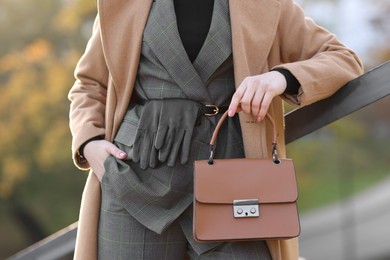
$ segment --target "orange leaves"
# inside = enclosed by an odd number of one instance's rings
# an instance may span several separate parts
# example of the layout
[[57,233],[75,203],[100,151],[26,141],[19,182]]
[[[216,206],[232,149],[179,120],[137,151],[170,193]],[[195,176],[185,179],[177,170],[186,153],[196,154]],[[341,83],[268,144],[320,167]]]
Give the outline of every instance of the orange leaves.
[[38,62],[49,56],[52,50],[51,44],[47,41],[43,39],[37,39],[31,44],[26,47],[23,54],[27,61],[30,62]]
[[2,172],[0,184],[0,197],[5,198],[11,195],[13,187],[16,183],[21,181],[25,179],[28,171],[26,164],[22,160],[15,155],[10,155],[2,159],[1,164],[1,172]]
[[[51,171],[55,166],[53,162],[57,163],[68,159],[67,163],[71,166],[70,153],[70,136],[68,128],[68,106],[67,93],[73,82],[73,76],[74,58],[58,57],[51,43],[44,39],[37,39],[20,51],[11,53],[0,59],[0,186],[0,196],[11,196],[13,188],[27,176],[35,172]],[[53,153],[53,147],[61,147],[62,153]],[[66,159],[64,153],[68,153]]]

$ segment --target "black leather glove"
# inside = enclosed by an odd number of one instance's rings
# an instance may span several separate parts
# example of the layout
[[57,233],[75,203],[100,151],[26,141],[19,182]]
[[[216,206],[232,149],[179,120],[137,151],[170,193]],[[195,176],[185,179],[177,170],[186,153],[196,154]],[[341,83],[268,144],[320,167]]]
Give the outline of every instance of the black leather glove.
[[191,145],[192,136],[194,127],[199,116],[199,112],[202,105],[197,102],[185,99],[165,99],[162,104],[159,122],[155,144],[155,148],[159,149],[159,161],[164,162],[166,161],[168,166],[173,167],[180,154],[180,163],[184,164],[188,161]]
[[162,100],[150,100],[146,102],[139,123],[133,147],[133,162],[140,162],[140,168],[145,169],[148,167],[155,168],[159,162],[167,162],[168,166],[173,167],[180,153],[180,163],[184,164],[188,161],[191,144],[193,129],[198,118],[200,109],[202,105],[194,101],[183,99],[164,99]]
[[160,115],[161,110],[162,100],[149,100],[145,105],[139,121],[138,127],[134,141],[133,148],[133,161],[137,163],[140,162],[141,169],[145,169],[149,167],[154,168],[157,166],[158,160],[158,152],[154,145],[158,127]]

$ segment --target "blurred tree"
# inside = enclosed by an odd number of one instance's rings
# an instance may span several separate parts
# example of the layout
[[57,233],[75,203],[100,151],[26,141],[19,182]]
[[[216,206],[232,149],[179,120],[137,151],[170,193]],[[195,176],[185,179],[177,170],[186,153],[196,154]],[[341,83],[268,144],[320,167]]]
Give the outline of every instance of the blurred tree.
[[387,0],[371,0],[374,5],[378,6],[378,14],[373,18],[371,22],[375,26],[377,30],[379,30],[383,38],[383,41],[378,41],[378,46],[372,51],[375,59],[379,63],[385,62],[390,60],[390,45],[388,44],[390,40],[390,2]]
[[1,36],[0,57],[12,49],[16,50],[17,49],[22,48],[27,44],[35,39],[38,34],[42,37],[49,39],[53,34],[53,30],[51,30],[51,22],[56,13],[60,8],[60,1],[42,0],[23,1],[17,0],[2,0],[0,3],[0,34]]
[[[28,1],[16,0],[0,0],[0,7],[0,203],[0,226],[1,234],[9,234],[0,236],[0,259],[4,258],[69,224],[76,220],[85,174],[81,174],[72,164],[70,149],[70,134],[68,128],[68,106],[67,93],[73,82],[73,69],[82,52],[89,37],[96,12],[96,0],[32,0]],[[377,133],[379,127],[372,127],[373,116],[359,115],[359,119],[343,120],[304,139],[289,146],[289,152],[295,160],[299,177],[301,193],[300,204],[305,208],[327,202],[331,199],[337,199],[335,188],[341,171],[353,172],[360,176],[372,177],[380,166],[377,162],[385,163],[390,160],[380,157],[387,154],[385,150],[388,142],[388,131],[381,137]],[[388,12],[384,12],[380,19],[374,21],[382,30],[390,23]],[[382,115],[382,120],[389,119],[388,105],[382,103],[382,108],[368,114]],[[373,135],[384,150],[378,153],[371,153],[374,146],[373,139],[366,138]],[[388,0],[371,0],[388,7]],[[345,157],[352,149],[355,151],[356,156]],[[373,173],[367,176],[368,169]]]
[[14,0],[1,0],[0,5],[0,33],[2,42],[0,46],[0,200],[0,230],[10,236],[0,236],[0,255],[1,259],[47,236],[73,222],[77,219],[80,198],[85,176],[76,169],[71,161],[70,143],[71,139],[68,124],[68,106],[67,94],[73,82],[73,71],[89,37],[96,12],[95,0],[65,0],[61,1],[41,0],[24,1]]

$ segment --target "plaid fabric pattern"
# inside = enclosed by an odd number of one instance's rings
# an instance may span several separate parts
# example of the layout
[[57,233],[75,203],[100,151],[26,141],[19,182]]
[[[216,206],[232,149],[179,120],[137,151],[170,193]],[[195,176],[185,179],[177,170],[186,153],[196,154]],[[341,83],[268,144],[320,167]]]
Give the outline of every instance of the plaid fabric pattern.
[[[128,134],[136,132],[137,126],[134,122],[132,117],[137,109],[142,110],[139,105],[136,109],[132,109],[128,111],[115,139],[115,144],[121,149],[128,153],[128,158],[123,161],[110,156],[105,162],[105,168],[106,172],[103,178],[102,185],[102,190],[106,189],[106,186],[112,187],[112,195],[121,202],[122,206],[136,219],[150,229],[158,233],[160,233],[170,225],[174,220],[180,216],[183,212],[192,202],[193,198],[192,194],[193,190],[193,161],[208,158],[209,154],[209,142],[214,125],[208,118],[201,117],[201,123],[195,127],[193,135],[193,141],[191,147],[189,162],[184,165],[178,163],[173,167],[169,167],[163,164],[154,169],[150,168],[143,170],[139,167],[139,164],[132,161],[132,151],[134,138]],[[218,143],[227,145],[219,145],[216,153],[216,157],[223,158],[236,158],[244,156],[237,116],[233,119],[229,119],[223,126],[218,137]]]
[[191,232],[186,232],[190,227],[192,221],[189,215],[185,214],[171,224],[163,233],[159,235],[145,227],[127,213],[120,204],[107,193],[113,192],[106,187],[103,192],[103,205],[101,213],[101,222],[98,239],[98,253],[99,259],[114,259],[119,260],[123,259],[150,260],[183,260],[187,254],[193,259],[228,260],[232,259],[239,260],[271,260],[267,245],[262,241],[227,243],[214,244],[216,243],[201,244],[197,243],[193,240]]
[[205,42],[200,51],[199,54],[195,60],[193,66],[199,75],[203,82],[207,82],[211,76],[222,63],[231,55],[232,49],[232,39],[230,25],[230,18],[228,5],[229,4],[225,1],[218,0],[214,2],[214,10],[216,10],[212,18],[212,22],[210,26],[209,32],[205,40]]
[[128,213],[118,201],[117,199],[112,197],[112,188],[108,188],[106,184],[102,191],[102,205],[101,209],[98,242],[98,253],[99,259],[113,259],[117,260],[122,259],[146,260],[159,259],[183,259],[187,248],[187,241],[181,230],[181,228],[177,221],[170,226],[169,229],[160,234],[151,231],[141,224],[130,215]]
[[[142,106],[131,104],[115,138],[115,144],[129,155],[124,161],[109,157],[104,163],[106,172],[102,181],[102,200],[99,230],[99,259],[183,259],[186,250],[185,245],[190,245],[188,253],[196,260],[198,255],[203,255],[200,259],[270,259],[266,245],[261,240],[255,243],[252,250],[248,249],[249,243],[239,247],[233,243],[222,244],[210,243],[196,243],[192,237],[192,220],[189,212],[183,214],[191,205],[193,198],[193,161],[209,157],[209,141],[215,126],[216,118],[201,117],[201,121],[194,130],[189,162],[184,165],[177,163],[174,168],[161,164],[157,168],[142,170],[132,159],[132,149],[139,118],[142,112]],[[228,105],[235,89],[231,51],[231,38],[228,7],[228,0],[215,0],[213,15],[210,31],[198,56],[193,65],[189,60],[179,37],[174,11],[173,0],[156,0],[152,6],[145,29],[140,62],[135,90],[139,97],[144,99],[185,98],[192,99],[205,104]],[[244,153],[238,117],[227,119],[218,136],[215,158],[236,158],[243,157]],[[242,252],[248,250],[248,257]]]
[[[207,84],[210,77],[231,54],[231,41],[230,24],[228,10],[228,3],[224,0],[215,1],[213,16],[209,33],[201,50],[193,65],[191,63],[183,46],[178,32],[175,13],[174,11],[173,0],[157,0],[152,6],[144,33],[144,39],[142,45],[142,53],[140,62],[138,75],[135,88],[141,97],[145,99],[178,98],[187,98],[207,104],[211,104],[220,105],[220,104],[213,103],[217,93],[213,96],[209,93]],[[229,83],[234,92],[234,82]]]

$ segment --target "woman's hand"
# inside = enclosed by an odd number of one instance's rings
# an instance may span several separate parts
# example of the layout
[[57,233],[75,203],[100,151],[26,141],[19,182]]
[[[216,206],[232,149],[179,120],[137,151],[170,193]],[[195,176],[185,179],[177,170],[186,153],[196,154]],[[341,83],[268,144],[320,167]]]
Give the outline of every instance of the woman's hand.
[[240,111],[240,106],[242,111],[246,113],[251,114],[259,121],[263,120],[274,97],[280,95],[285,91],[287,84],[285,77],[279,72],[275,71],[271,71],[263,74],[254,76],[246,77],[237,89],[232,98],[229,108],[228,116],[233,117],[235,113]]
[[101,181],[105,171],[103,163],[108,157],[108,156],[112,155],[118,159],[126,159],[126,153],[121,150],[112,143],[105,140],[94,140],[87,143],[84,148],[83,153],[91,168],[99,180]]

